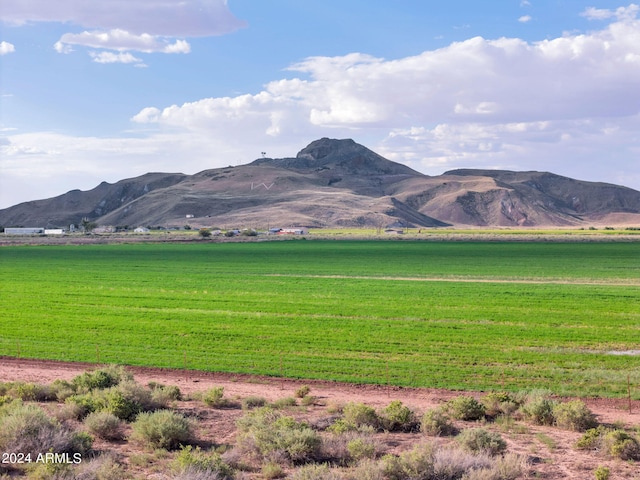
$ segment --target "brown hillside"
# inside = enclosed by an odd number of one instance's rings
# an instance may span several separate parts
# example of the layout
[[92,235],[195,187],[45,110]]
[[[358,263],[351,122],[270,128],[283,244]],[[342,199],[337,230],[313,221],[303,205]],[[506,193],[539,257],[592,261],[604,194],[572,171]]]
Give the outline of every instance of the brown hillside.
[[580,181],[545,172],[515,172],[488,170],[455,170],[436,177],[427,176],[384,158],[352,140],[336,140],[324,138],[313,142],[294,157],[277,159],[263,158],[246,165],[208,170],[192,175],[153,173],[111,184],[103,183],[88,192],[74,191],[54,198],[24,203],[0,211],[0,226],[64,227],[85,217],[101,225],[183,226],[256,227],[304,225],[321,227],[358,226],[381,227],[392,225],[431,227],[454,225],[485,226],[574,226],[598,224],[629,225],[640,219],[640,192],[611,184]]

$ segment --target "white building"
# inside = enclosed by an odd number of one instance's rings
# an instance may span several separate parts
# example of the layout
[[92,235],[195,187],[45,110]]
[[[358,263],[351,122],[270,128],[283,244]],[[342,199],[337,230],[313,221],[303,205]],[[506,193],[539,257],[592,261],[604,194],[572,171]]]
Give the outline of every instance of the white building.
[[45,229],[38,227],[8,227],[10,228],[5,228],[4,233],[8,235],[38,235],[45,234]]

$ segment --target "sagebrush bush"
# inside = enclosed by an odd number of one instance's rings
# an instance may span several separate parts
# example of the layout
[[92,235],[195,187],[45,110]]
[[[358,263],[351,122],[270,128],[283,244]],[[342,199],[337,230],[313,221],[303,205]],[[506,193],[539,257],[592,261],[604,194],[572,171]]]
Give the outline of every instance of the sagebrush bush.
[[595,428],[597,425],[596,417],[581,400],[574,400],[564,403],[559,403],[554,406],[552,412],[556,425],[560,427],[575,431],[579,431],[583,432],[591,428]]
[[380,423],[383,428],[388,431],[397,431],[408,432],[413,431],[417,428],[418,424],[416,415],[410,408],[406,406],[399,400],[393,401],[380,412],[379,417]]
[[321,442],[320,436],[306,424],[295,420],[291,417],[285,416],[269,407],[263,407],[249,412],[237,420],[238,432],[238,448],[263,459],[275,455],[281,455],[292,462],[297,463],[311,460],[317,455]]
[[502,453],[506,450],[507,444],[498,433],[489,431],[483,428],[476,428],[463,430],[456,438],[457,443],[463,448],[469,451],[486,453],[493,456]]
[[388,454],[382,457],[381,461],[385,478],[391,480],[425,479],[429,479],[433,478],[434,468],[433,469],[435,446],[429,443],[421,443],[414,446],[411,450],[403,452],[398,456]]
[[173,460],[173,469],[179,472],[189,471],[208,472],[212,478],[227,479],[232,479],[234,474],[233,470],[228,464],[224,462],[220,454],[213,451],[208,452],[204,451],[199,447],[193,448],[190,444],[182,447]]
[[609,480],[610,476],[610,472],[609,468],[601,466],[598,466],[594,471],[595,480]]
[[169,386],[154,382],[149,382],[147,386],[148,386],[151,392],[151,401],[155,404],[156,408],[166,408],[171,402],[181,400],[182,398],[182,394],[178,386]]
[[54,453],[85,453],[89,451],[92,441],[91,437],[82,432],[77,432],[51,418],[40,408],[34,405],[25,405],[19,402],[14,402],[4,407],[4,411],[0,418],[0,451],[11,452],[31,453],[35,460],[39,453],[50,451]]
[[121,480],[128,477],[123,466],[119,464],[114,456],[109,454],[103,454],[87,461],[83,461],[72,476],[64,477],[64,479],[75,480]]
[[507,392],[490,392],[482,397],[480,401],[485,407],[485,414],[490,417],[496,417],[500,415],[511,415],[519,408],[520,404],[517,397]]
[[353,469],[346,473],[346,480],[385,480],[383,465],[382,463],[371,459],[364,459],[357,464]]
[[110,412],[102,411],[100,412],[94,412],[88,415],[84,420],[84,425],[90,433],[104,440],[120,440],[123,438],[124,434],[123,430],[124,422]]
[[435,408],[426,411],[422,417],[419,430],[427,435],[436,436],[441,436],[454,435],[457,431],[453,424],[451,423],[449,418],[441,408]]
[[224,387],[213,387],[205,392],[202,398],[203,402],[209,407],[221,409],[234,407],[235,405],[232,401],[224,397]]
[[302,385],[296,390],[295,395],[298,398],[302,398],[306,396],[310,393],[311,389],[308,385]]
[[290,407],[297,406],[297,402],[295,398],[293,397],[285,397],[276,400],[270,405],[274,408],[285,408]]
[[449,400],[446,404],[446,408],[451,417],[458,420],[468,421],[479,420],[485,416],[485,407],[473,397],[469,396],[459,396]]
[[606,455],[624,460],[640,460],[640,443],[637,438],[621,429],[612,429],[601,426],[596,428],[588,429],[576,443],[576,448],[583,450],[589,450],[602,452]]
[[242,399],[241,406],[244,410],[252,409],[256,408],[263,407],[267,404],[267,400],[263,397],[255,396],[250,396]]
[[377,445],[374,438],[361,436],[350,440],[347,444],[347,450],[350,458],[355,461],[359,461],[363,459],[370,459],[375,457],[377,453]]
[[520,410],[525,419],[537,425],[552,425],[555,423],[554,408],[558,405],[556,401],[542,395],[536,395],[529,397]]
[[110,366],[92,371],[86,372],[73,378],[71,383],[75,388],[79,392],[96,390],[109,388],[117,385],[123,380],[133,381],[133,376],[120,366],[110,365]]
[[332,469],[326,464],[309,464],[298,469],[290,476],[291,480],[342,480],[341,475],[336,471]]
[[276,462],[271,461],[262,465],[261,472],[262,478],[266,480],[270,480],[282,478],[286,477],[286,474],[282,467]]
[[483,468],[468,470],[461,478],[461,480],[516,480],[522,478],[526,470],[527,463],[526,458],[513,454],[508,454],[496,458],[490,466]]
[[356,427],[365,426],[370,426],[374,428],[378,428],[380,424],[380,420],[375,410],[371,407],[362,403],[356,403],[350,402],[345,405],[343,409],[343,419],[348,425],[352,425]]
[[55,393],[50,386],[28,382],[14,382],[8,392],[9,396],[26,401],[33,401],[40,402],[53,401],[57,400]]
[[186,445],[193,441],[193,428],[191,422],[181,414],[170,410],[160,410],[153,412],[146,412],[140,413],[132,424],[133,433],[131,438],[150,448],[176,449],[181,445]]

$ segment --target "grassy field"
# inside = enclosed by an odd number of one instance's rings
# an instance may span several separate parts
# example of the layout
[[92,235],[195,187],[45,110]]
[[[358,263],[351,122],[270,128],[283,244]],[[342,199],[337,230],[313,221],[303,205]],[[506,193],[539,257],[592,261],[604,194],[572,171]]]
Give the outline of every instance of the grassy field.
[[634,398],[640,398],[640,356],[618,354],[640,349],[640,243],[543,243],[379,241],[291,241],[276,242],[6,247],[0,248],[0,355],[211,370],[359,382],[464,389],[522,389],[542,386],[562,395],[626,397],[629,378]]

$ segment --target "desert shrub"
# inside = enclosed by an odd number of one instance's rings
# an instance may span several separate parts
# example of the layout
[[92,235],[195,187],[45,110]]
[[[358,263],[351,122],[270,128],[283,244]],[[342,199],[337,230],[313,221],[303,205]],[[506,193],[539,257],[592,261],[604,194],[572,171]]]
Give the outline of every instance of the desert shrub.
[[526,458],[515,454],[507,454],[503,456],[495,458],[490,466],[484,468],[474,469],[470,470],[461,477],[461,480],[514,480],[522,478],[526,470],[527,464]]
[[335,434],[341,434],[346,432],[358,430],[356,426],[348,423],[342,418],[338,418],[327,428],[327,432],[328,431]]
[[609,480],[610,476],[610,472],[609,468],[601,466],[598,466],[594,471],[594,475],[596,480]]
[[440,436],[453,435],[456,433],[456,429],[450,421],[447,415],[439,408],[435,408],[426,411],[423,415],[421,420],[420,427],[421,432],[433,436]]
[[286,477],[286,474],[281,466],[277,463],[272,461],[264,464],[261,469],[262,478],[266,480],[270,480],[282,478]]
[[415,430],[418,424],[415,413],[409,408],[403,405],[401,401],[396,400],[391,402],[388,406],[383,409],[379,415],[380,422],[383,428],[388,431],[398,431],[409,432]]
[[190,445],[183,446],[174,458],[173,465],[174,469],[180,472],[189,471],[208,472],[212,478],[227,479],[233,479],[233,469],[226,463],[222,459],[221,455],[216,452],[205,452],[199,447],[194,448]]
[[520,404],[517,397],[507,392],[490,392],[482,397],[480,401],[485,406],[485,414],[490,417],[495,417],[499,415],[510,415],[516,411],[519,408]]
[[111,413],[109,412],[104,411],[100,412],[94,412],[88,415],[84,420],[84,425],[90,433],[105,440],[119,440],[123,438],[123,421]]
[[303,397],[302,397],[299,403],[303,406],[310,406],[315,405],[317,399],[315,396],[307,395]]
[[247,410],[256,408],[263,407],[267,404],[267,400],[263,397],[255,396],[251,396],[243,399],[241,403],[242,409]]
[[283,408],[292,407],[297,405],[297,400],[293,397],[284,397],[273,402],[271,406],[274,408]]
[[113,387],[103,393],[97,401],[99,407],[98,410],[108,412],[120,419],[128,421],[132,421],[139,413],[143,411],[143,407],[133,398],[128,395],[117,387]]
[[475,471],[487,468],[492,464],[492,460],[488,455],[483,453],[477,454],[462,450],[458,448],[440,448],[433,451],[433,474],[430,478],[441,480],[455,480],[461,478],[466,472]]
[[400,456],[390,455],[385,455],[382,459],[383,470],[385,478],[390,480],[427,479],[433,478],[434,469],[433,468],[435,447],[431,444],[427,443],[422,443],[414,446],[411,450],[403,452]]
[[604,427],[600,426],[595,428],[589,429],[585,431],[581,438],[576,442],[575,447],[581,450],[592,450],[590,451],[599,450],[601,447],[603,434],[609,430]]
[[63,402],[69,397],[76,393],[75,388],[71,383],[65,380],[60,379],[56,379],[50,386],[51,392],[55,396],[57,401]]
[[90,413],[94,412],[102,408],[98,398],[88,392],[84,394],[76,394],[69,397],[65,400],[65,404],[70,406],[76,414],[76,418],[79,420],[85,417]]
[[298,469],[290,476],[291,480],[341,480],[341,475],[337,472],[333,470],[326,464],[309,464]]
[[121,480],[127,477],[124,467],[118,463],[114,455],[104,454],[87,461],[83,461],[80,466],[76,468],[74,475],[66,478],[70,480]]
[[14,382],[8,392],[9,396],[26,401],[35,401],[40,402],[53,401],[57,399],[55,394],[49,386],[28,382]]
[[383,464],[374,460],[368,459],[364,459],[357,464],[346,476],[346,480],[385,480],[383,466]]
[[237,421],[239,435],[238,448],[263,458],[267,458],[275,454],[283,455],[287,459],[293,462],[300,462],[307,461],[315,457],[319,449],[321,441],[319,436],[305,423],[295,421],[292,417],[285,416],[269,407],[263,407],[247,413]]
[[309,394],[311,390],[309,386],[307,385],[301,385],[295,392],[295,397],[299,398],[303,398]]
[[151,391],[151,400],[156,406],[165,407],[169,405],[173,401],[177,401],[182,399],[182,394],[178,386],[168,386],[153,382],[149,382],[148,386]]
[[525,419],[537,425],[553,425],[555,422],[554,409],[557,404],[557,402],[547,397],[543,394],[534,394],[529,397],[521,408],[520,411]]
[[347,449],[350,459],[357,461],[368,458],[370,459],[375,457],[377,452],[376,443],[372,437],[368,437],[360,436],[347,442]]
[[366,425],[375,428],[379,428],[380,420],[376,412],[373,408],[362,403],[347,403],[343,409],[343,418],[346,423],[353,426],[358,427]]
[[182,445],[187,444],[193,440],[192,425],[189,420],[180,414],[169,410],[160,410],[153,412],[144,412],[139,414],[132,426],[133,431],[132,438],[150,448],[156,448],[175,449]]
[[229,408],[235,406],[233,402],[228,399],[224,397],[224,387],[213,387],[205,392],[202,398],[203,402],[208,406],[214,408]]
[[635,437],[620,429],[609,429],[601,426],[587,430],[575,445],[577,449],[599,451],[607,455],[624,460],[640,460],[640,443]]
[[584,431],[597,426],[597,422],[595,416],[581,400],[575,400],[564,403],[560,403],[554,406],[552,413],[556,424],[560,427],[575,431]]
[[112,365],[107,367],[84,373],[73,378],[71,383],[78,392],[110,388],[117,385],[122,381],[126,380],[133,381],[133,376],[124,369],[124,367]]
[[483,428],[478,428],[474,429],[467,429],[461,432],[456,438],[457,443],[466,450],[474,452],[483,452],[492,455],[496,455],[505,451],[507,446],[506,443],[498,433],[491,432]]
[[92,438],[82,432],[75,432],[68,427],[60,424],[48,415],[40,408],[34,405],[24,405],[18,401],[6,406],[3,414],[0,418],[0,451],[30,453],[36,458],[38,453],[50,451],[54,453],[85,453],[91,448]]
[[614,429],[604,433],[602,442],[604,451],[614,458],[618,458],[622,460],[640,460],[640,444],[637,439],[626,432],[618,429]]
[[474,398],[469,396],[459,396],[449,400],[446,404],[446,408],[448,412],[454,419],[467,421],[478,420],[485,416],[485,407]]

